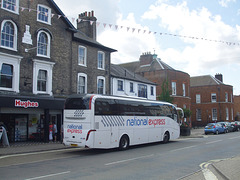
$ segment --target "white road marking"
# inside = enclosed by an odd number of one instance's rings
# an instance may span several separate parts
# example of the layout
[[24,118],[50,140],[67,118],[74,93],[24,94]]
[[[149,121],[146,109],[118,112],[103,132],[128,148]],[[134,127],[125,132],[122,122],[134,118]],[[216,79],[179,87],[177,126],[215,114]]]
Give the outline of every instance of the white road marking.
[[121,163],[132,161],[136,160],[150,157],[154,156],[154,154],[150,154],[152,155],[142,156],[138,157],[124,160],[117,161],[105,164],[107,166]]
[[237,137],[228,138],[231,139],[235,139],[240,138],[240,136],[235,136]]
[[203,169],[202,171],[204,176],[206,180],[218,180],[218,178],[208,169]]
[[208,168],[208,166],[212,163],[208,162],[206,162],[201,164],[200,165],[200,166],[202,170],[202,172],[204,176],[205,180],[218,180],[218,179]]
[[223,140],[218,140],[214,141],[208,142],[205,144],[211,144],[221,142]]
[[188,149],[193,148],[198,146],[196,145],[192,146],[190,146],[182,148],[171,150],[171,152],[179,151]]
[[67,174],[71,172],[72,171],[65,171],[67,172],[55,173],[57,174],[52,174],[41,176],[31,178],[27,179],[24,180],[33,180],[46,178],[54,176],[62,175],[63,174]]
[[69,148],[67,149],[53,150],[46,151],[36,152],[29,153],[15,154],[10,155],[0,156],[0,160],[1,159],[12,157],[24,156],[31,155],[42,154],[55,152],[68,151],[74,150],[78,149],[78,150],[83,148]]

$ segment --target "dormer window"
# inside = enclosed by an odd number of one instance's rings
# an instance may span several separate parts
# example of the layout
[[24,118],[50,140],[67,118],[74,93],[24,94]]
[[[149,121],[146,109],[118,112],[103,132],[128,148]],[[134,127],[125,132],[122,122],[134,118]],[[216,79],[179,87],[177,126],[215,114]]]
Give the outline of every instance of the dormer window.
[[38,12],[37,19],[40,23],[41,22],[48,24],[51,24],[51,9],[49,7],[42,5],[38,5],[38,7],[37,14]]

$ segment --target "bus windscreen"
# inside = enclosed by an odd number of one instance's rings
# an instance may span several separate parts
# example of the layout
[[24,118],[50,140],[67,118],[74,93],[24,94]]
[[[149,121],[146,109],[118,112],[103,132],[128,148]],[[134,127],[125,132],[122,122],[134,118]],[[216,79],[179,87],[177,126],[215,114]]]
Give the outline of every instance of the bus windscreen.
[[65,105],[65,109],[89,109],[90,97],[81,97],[79,98],[70,98],[66,100]]

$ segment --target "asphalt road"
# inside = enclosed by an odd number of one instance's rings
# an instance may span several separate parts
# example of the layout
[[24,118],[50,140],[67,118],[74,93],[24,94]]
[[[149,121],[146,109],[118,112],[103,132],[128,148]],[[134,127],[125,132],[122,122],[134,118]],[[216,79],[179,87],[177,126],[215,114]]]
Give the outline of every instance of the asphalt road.
[[158,179],[175,180],[200,169],[200,164],[201,164],[210,160],[229,158],[240,154],[239,150],[240,148],[240,132],[236,132],[232,133],[215,135],[209,135],[205,138],[179,139],[166,144],[158,143],[131,147],[128,151],[119,151],[115,149],[107,150],[67,149],[44,152],[22,154],[5,156],[0,158],[0,179],[26,179],[30,180],[39,179],[72,179],[91,180],[95,179],[104,180],[129,180],[134,179],[143,180]]

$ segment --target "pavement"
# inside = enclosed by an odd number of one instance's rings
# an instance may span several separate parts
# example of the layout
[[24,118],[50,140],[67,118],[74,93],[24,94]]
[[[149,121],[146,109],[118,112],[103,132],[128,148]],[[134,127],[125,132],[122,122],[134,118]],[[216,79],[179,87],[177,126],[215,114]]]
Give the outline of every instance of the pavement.
[[[231,158],[219,160],[212,160],[208,162],[201,164],[201,169],[197,171],[180,178],[177,180],[239,180],[240,178],[240,156],[236,156]],[[18,154],[25,154],[35,152],[47,151],[63,149],[71,148],[73,147],[68,147],[64,146],[61,142],[38,143],[32,142],[19,142],[15,143],[11,143],[9,147],[6,147],[0,146],[0,160],[5,156],[6,158]],[[200,128],[196,129],[192,129],[191,131],[191,135],[189,136],[180,136],[180,138],[203,138],[205,137],[203,128]]]

